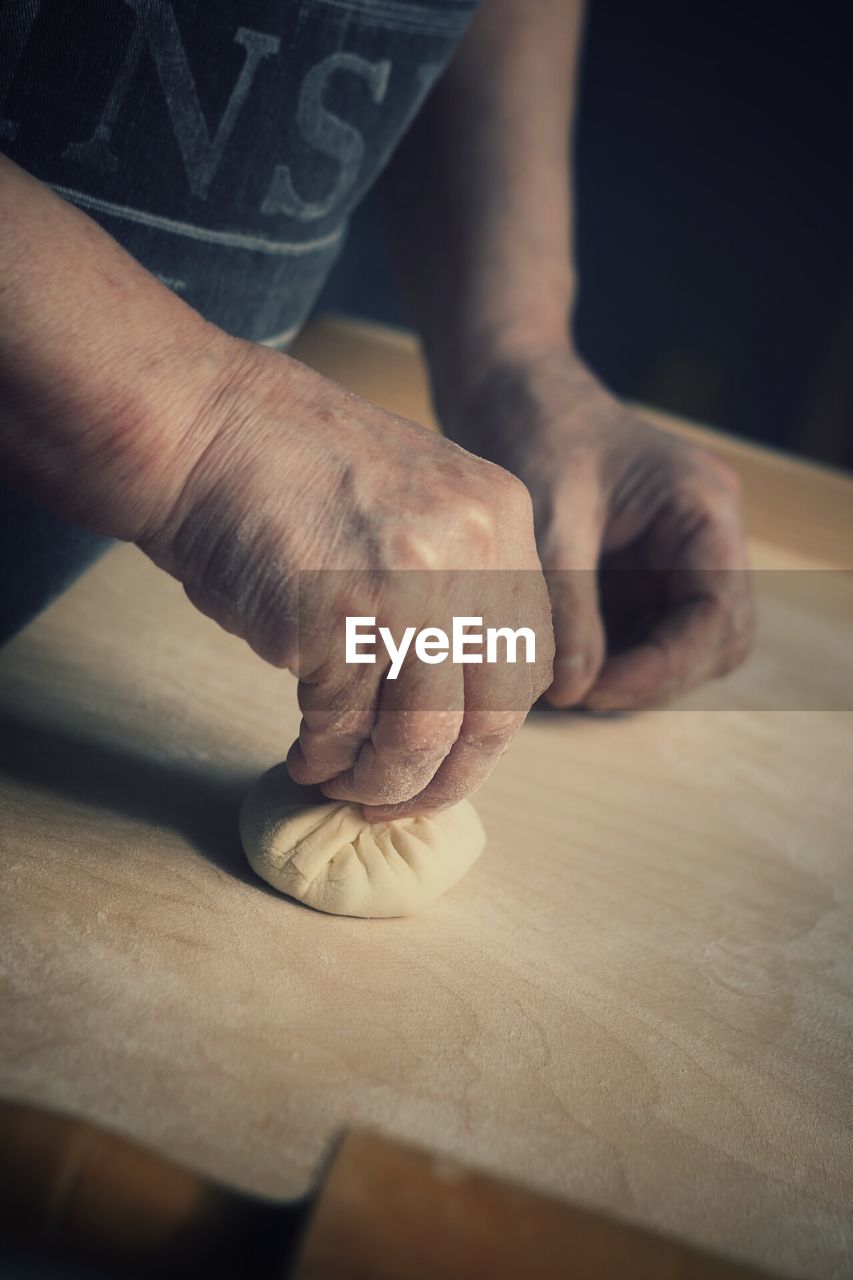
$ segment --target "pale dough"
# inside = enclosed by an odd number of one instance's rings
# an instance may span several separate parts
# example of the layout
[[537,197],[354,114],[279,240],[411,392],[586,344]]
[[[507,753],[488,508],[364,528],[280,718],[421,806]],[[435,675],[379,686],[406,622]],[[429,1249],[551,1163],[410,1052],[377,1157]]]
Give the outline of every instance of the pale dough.
[[327,801],[316,789],[295,787],[282,763],[265,773],[248,793],[240,812],[240,831],[243,847],[254,870],[276,889],[316,909],[334,914],[363,917],[391,917],[411,915],[423,910],[464,875],[483,850],[486,837],[475,809],[467,800],[434,815],[409,817],[372,825],[349,803]]

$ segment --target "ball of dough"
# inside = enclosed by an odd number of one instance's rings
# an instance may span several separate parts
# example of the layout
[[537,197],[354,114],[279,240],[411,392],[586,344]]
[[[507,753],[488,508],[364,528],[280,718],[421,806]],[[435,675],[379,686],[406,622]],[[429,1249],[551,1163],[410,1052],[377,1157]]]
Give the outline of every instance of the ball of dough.
[[467,800],[439,813],[376,823],[368,822],[357,808],[347,803],[327,800],[316,788],[296,787],[282,763],[265,773],[248,793],[240,811],[240,834],[244,850],[254,870],[276,889],[318,910],[341,915],[364,917],[391,917],[411,915],[423,910],[465,874],[483,850],[486,838],[478,814]]

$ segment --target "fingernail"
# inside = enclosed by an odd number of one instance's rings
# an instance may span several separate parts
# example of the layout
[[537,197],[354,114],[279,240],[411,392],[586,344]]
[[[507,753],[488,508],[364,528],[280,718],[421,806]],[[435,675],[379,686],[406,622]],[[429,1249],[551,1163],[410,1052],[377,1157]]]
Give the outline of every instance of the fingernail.
[[580,650],[569,655],[557,657],[554,662],[554,670],[563,673],[570,673],[581,680],[588,680],[592,676],[595,659],[590,651]]

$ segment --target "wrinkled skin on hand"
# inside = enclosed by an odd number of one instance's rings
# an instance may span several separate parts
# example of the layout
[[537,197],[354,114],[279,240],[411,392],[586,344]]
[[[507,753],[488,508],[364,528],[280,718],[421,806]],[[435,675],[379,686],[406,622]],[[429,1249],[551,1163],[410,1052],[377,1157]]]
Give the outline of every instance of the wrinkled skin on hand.
[[[320,784],[328,797],[360,802],[373,820],[441,808],[471,794],[488,775],[536,699],[551,682],[553,647],[548,596],[536,551],[529,495],[517,478],[427,430],[376,408],[285,356],[249,344],[235,343],[226,376],[206,405],[197,427],[205,441],[178,497],[138,541],[147,554],[181,581],[194,604],[228,630],[244,638],[262,658],[297,675],[303,722],[287,763],[297,783]],[[407,662],[395,682],[383,680],[383,664],[351,666],[344,662],[344,618],[370,601],[377,620],[399,634],[405,624],[434,625],[453,604],[403,590],[404,570],[464,570],[519,570],[517,613],[539,636],[536,665],[495,668]],[[495,574],[469,575],[483,586],[467,592],[462,614],[488,614]],[[422,573],[418,580],[453,581],[448,575]],[[495,680],[506,685],[496,698]]]
[[750,647],[753,621],[737,479],[729,468],[698,447],[638,420],[602,387],[574,353],[562,348],[496,365],[462,395],[436,395],[448,435],[520,476],[532,495],[539,553],[551,594],[556,644],[553,682],[545,697],[555,707],[583,706],[597,712],[629,710],[663,702],[739,665]]

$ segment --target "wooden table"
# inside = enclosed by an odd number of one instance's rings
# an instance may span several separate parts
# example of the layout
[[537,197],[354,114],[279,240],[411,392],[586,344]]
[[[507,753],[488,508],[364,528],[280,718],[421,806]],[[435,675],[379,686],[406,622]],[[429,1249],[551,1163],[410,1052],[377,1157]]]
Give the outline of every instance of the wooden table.
[[[333,1133],[343,1126],[375,1126],[584,1203],[794,1276],[841,1277],[853,1274],[853,837],[851,640],[853,532],[852,482],[713,435],[712,443],[742,471],[755,553],[762,629],[750,666],[676,708],[605,723],[578,716],[534,715],[477,801],[490,838],[486,855],[461,885],[421,918],[370,922],[319,916],[275,894],[252,876],[236,840],[235,807],[250,779],[284,754],[297,726],[293,684],[190,608],[179,587],[130,547],[118,547],[3,652],[0,673],[2,736],[2,1094],[76,1110],[215,1175],[264,1193],[290,1197],[306,1189]],[[305,336],[300,353],[327,372],[395,410],[427,420],[423,373],[407,337],[328,321]]]

